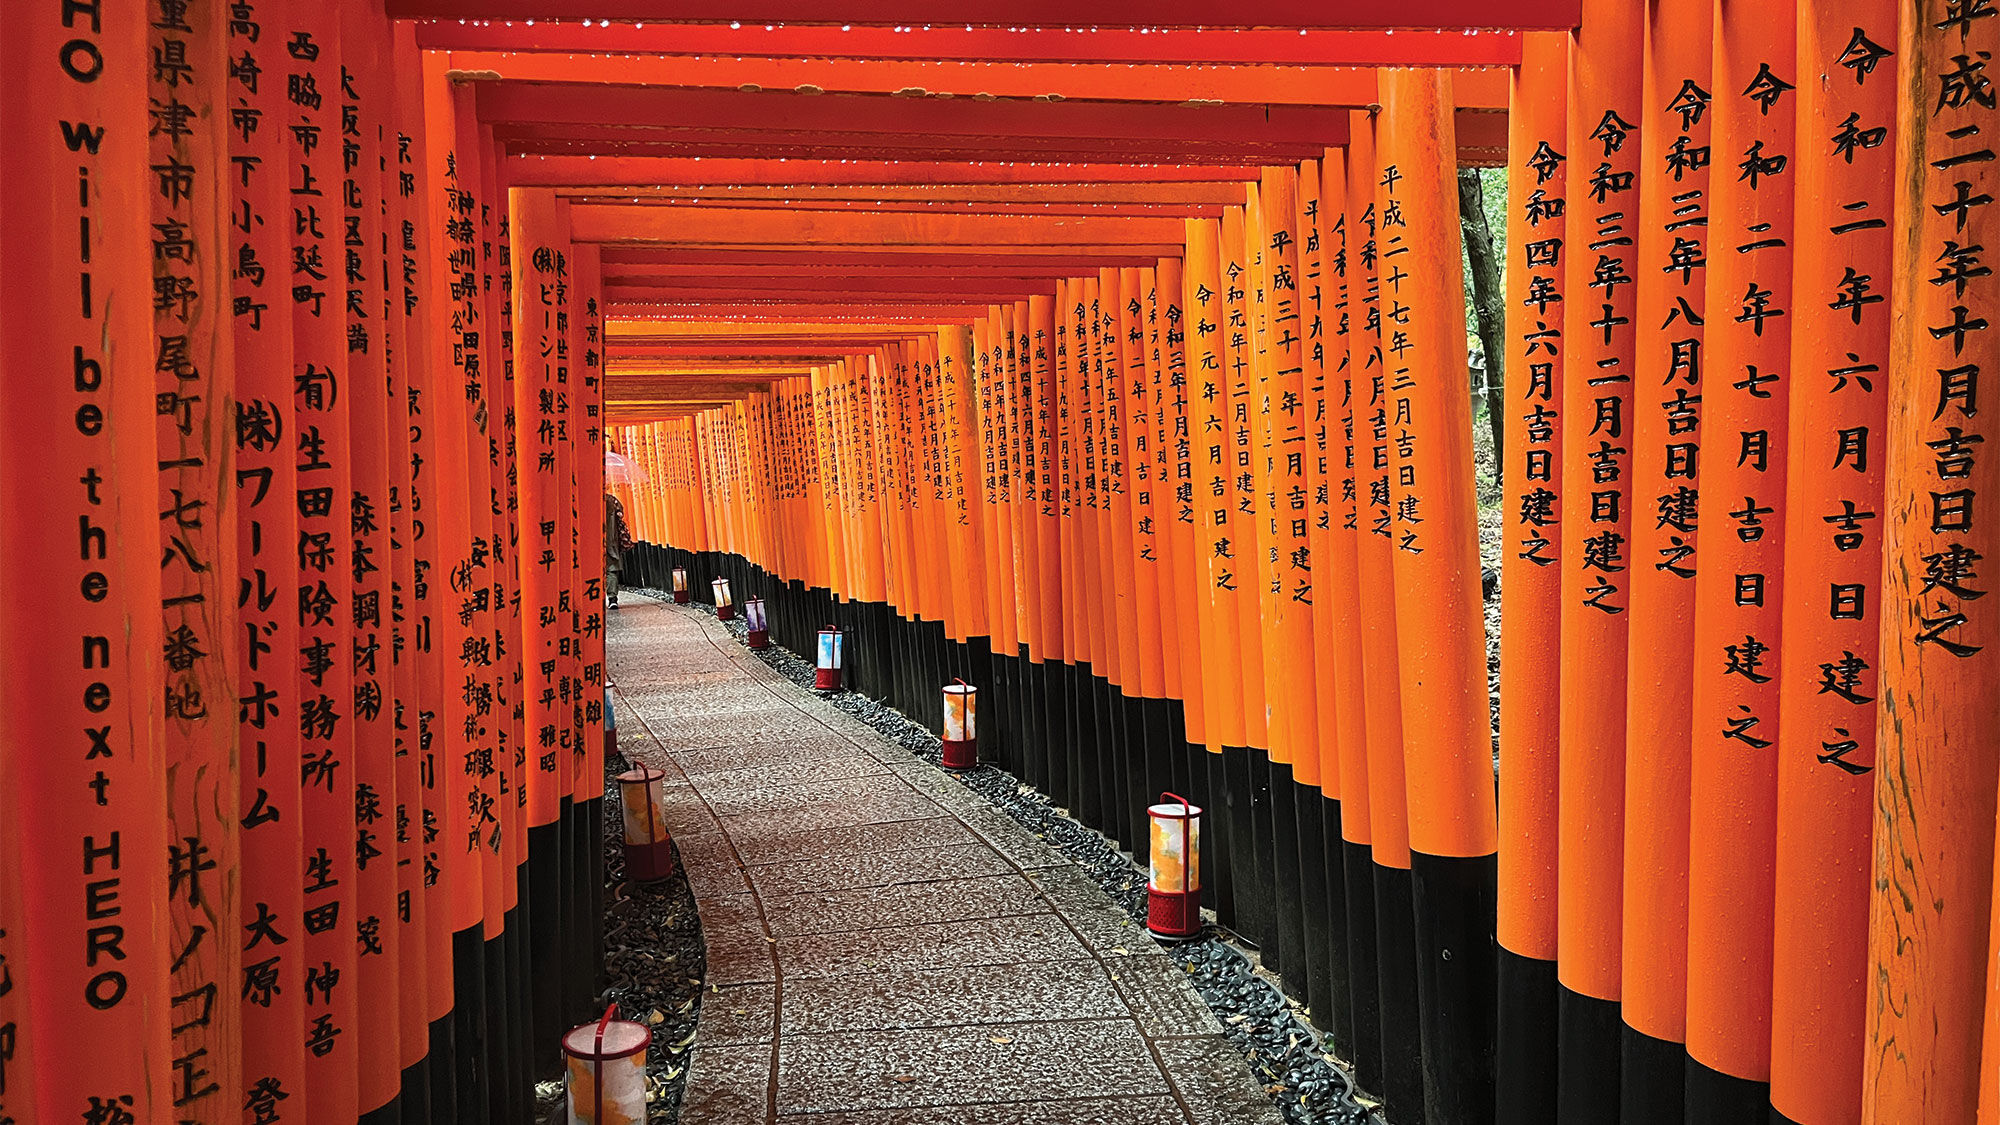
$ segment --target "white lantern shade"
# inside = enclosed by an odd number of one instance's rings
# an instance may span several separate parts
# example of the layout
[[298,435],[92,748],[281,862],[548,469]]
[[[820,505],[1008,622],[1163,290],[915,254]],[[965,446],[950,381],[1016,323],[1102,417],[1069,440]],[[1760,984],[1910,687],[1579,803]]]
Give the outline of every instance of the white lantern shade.
[[684,568],[674,568],[672,572],[672,591],[676,593],[685,593],[689,587],[688,571]]
[[664,815],[664,783],[667,775],[664,770],[641,766],[618,775],[620,790],[624,842],[631,845],[640,845],[662,843],[670,839]]
[[641,1122],[647,1119],[646,1088],[646,1060],[652,1032],[641,1023],[613,1019],[603,1025],[601,1047],[598,1042],[599,1024],[584,1024],[565,1034],[562,1045],[566,1056],[569,1125],[608,1125],[615,1122]]
[[838,669],[842,668],[843,652],[843,633],[837,629],[822,629],[819,634],[817,658],[817,667],[823,669]]
[[968,742],[976,739],[976,718],[977,688],[961,683],[944,686],[944,727],[943,740],[953,742]]
[[1179,893],[1197,890],[1201,887],[1199,855],[1199,807],[1172,803],[1150,805],[1148,812],[1151,825],[1151,836],[1149,886],[1154,890],[1169,893]]
[[767,622],[764,599],[753,597],[745,600],[744,606],[746,627],[751,632],[767,630]]
[[718,608],[726,607],[732,605],[730,586],[728,579],[724,578],[713,579],[712,587],[714,595],[714,605]]

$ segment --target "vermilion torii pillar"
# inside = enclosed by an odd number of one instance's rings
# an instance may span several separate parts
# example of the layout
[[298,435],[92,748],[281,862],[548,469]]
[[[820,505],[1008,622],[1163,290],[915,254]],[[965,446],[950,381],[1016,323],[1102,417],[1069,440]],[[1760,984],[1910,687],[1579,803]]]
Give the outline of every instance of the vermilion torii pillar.
[[1424,1118],[1438,1123],[1490,1121],[1494,1103],[1495,961],[1489,938],[1495,892],[1496,809],[1492,780],[1491,716],[1485,691],[1486,653],[1475,520],[1471,410],[1464,389],[1467,366],[1463,275],[1452,258],[1424,263],[1422,248],[1448,244],[1459,225],[1449,77],[1438,71],[1384,71],[1377,235],[1390,494],[1395,509],[1388,520],[1398,650],[1417,974],[1424,1062]]
[[1569,110],[1563,335],[1561,536],[1560,849],[1558,865],[1559,1051],[1558,1119],[1566,1125],[1615,1119],[1619,1111],[1621,964],[1625,777],[1627,625],[1631,590],[1631,441],[1628,429],[1635,357],[1636,239],[1640,142],[1643,8],[1617,0],[1589,0],[1573,50]]
[[1688,983],[1687,876],[1693,630],[1704,362],[1704,309],[1711,171],[1713,0],[1660,0],[1649,7],[1639,138],[1642,154],[1634,236],[1637,240],[1635,377],[1625,437],[1632,448],[1629,645],[1621,958],[1622,1116],[1630,1122],[1680,1122],[1684,1114],[1686,1016]]
[[[1781,667],[1784,564],[1787,408],[1800,376],[1791,366],[1790,342],[1801,321],[1791,284],[1797,74],[1792,14],[1725,4],[1716,16],[1712,148],[1725,170],[1712,174],[1710,192],[1700,498],[1701,564],[1695,587],[1688,895],[1687,1113],[1728,1122],[1768,1116],[1775,847],[1776,746],[1781,745],[1779,678],[1795,672]],[[1837,591],[1831,614],[1859,612],[1859,600]]]
[[[1868,950],[1854,938],[1867,927],[1881,618],[1881,529],[1892,313],[1884,283],[1893,276],[1893,233],[1869,219],[1899,207],[1895,175],[1897,90],[1866,45],[1894,42],[1896,4],[1804,3],[1799,11],[1797,178],[1793,235],[1793,290],[1801,324],[1792,334],[1793,393],[1790,401],[1785,560],[1787,576],[1779,704],[1783,751],[1777,758],[1771,1108],[1787,1122],[1859,1123],[1867,1020]],[[1861,616],[1832,615],[1833,586],[1864,589]]]
[[1528,35],[1510,106],[1507,299],[1508,383],[1502,519],[1502,665],[1509,670],[1501,683],[1498,821],[1496,1119],[1522,1125],[1549,1120],[1555,1113],[1557,1076],[1557,909],[1560,643],[1563,609],[1561,581],[1563,343],[1568,147],[1566,116],[1570,46],[1566,32]]
[[[1992,978],[1993,832],[2000,754],[1990,717],[2000,685],[2000,643],[1985,595],[2000,547],[1990,498],[2000,489],[2000,466],[1989,409],[1981,411],[1981,379],[1992,379],[1993,323],[2000,313],[1988,248],[2000,243],[1993,137],[2000,126],[1989,59],[2000,53],[2000,22],[1972,5],[1928,4],[1900,10],[1895,46],[1872,39],[1858,53],[1898,67],[1897,182],[1911,187],[1893,219],[1892,333],[1888,355],[1887,474],[1881,520],[1884,562],[1876,763],[1867,1055],[1862,1065],[1863,1121],[1882,1124],[1919,1115],[2000,1120],[1993,1077],[2000,1056]],[[1985,996],[1984,1016],[1968,1001]]]

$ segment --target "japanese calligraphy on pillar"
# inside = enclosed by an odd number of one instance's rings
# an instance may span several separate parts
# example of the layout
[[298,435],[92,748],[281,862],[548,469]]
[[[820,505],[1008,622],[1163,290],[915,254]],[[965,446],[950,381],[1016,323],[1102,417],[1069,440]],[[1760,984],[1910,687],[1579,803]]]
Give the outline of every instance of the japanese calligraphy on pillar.
[[300,625],[295,393],[292,375],[290,273],[291,198],[286,126],[291,114],[283,75],[283,29],[255,4],[232,10],[229,22],[228,125],[231,308],[237,372],[233,427],[240,578],[235,601],[239,632],[239,758],[243,877],[242,924],[235,938],[240,955],[243,1046],[242,1099],[273,1120],[282,1120],[282,1105],[303,1088],[304,958],[300,938],[304,904],[298,864],[303,845],[296,658]]
[[308,1085],[338,1116],[352,1113],[356,1104],[358,995],[354,982],[358,884],[354,862],[354,767],[351,540],[348,501],[351,495],[351,454],[344,309],[339,41],[333,12],[299,4],[287,11],[280,72],[285,80],[289,211],[295,465],[297,473],[299,600],[298,698],[304,838],[301,988],[304,995]]
[[165,756],[169,839],[165,859],[172,973],[169,1006],[175,1115],[191,1119],[229,1114],[241,1079],[239,1006],[232,1001],[238,957],[233,939],[239,903],[234,724],[227,721],[236,681],[233,602],[237,546],[228,426],[233,396],[233,338],[228,329],[224,243],[226,137],[217,107],[226,96],[226,37],[220,4],[199,0],[154,0],[148,25],[152,61],[149,86],[154,362],[159,476]]
[[[1691,1058],[1719,1073],[1761,1081],[1769,1078],[1775,780],[1784,566],[1787,404],[1797,383],[1790,347],[1795,312],[1791,279],[1795,119],[1794,29],[1791,13],[1724,8],[1717,12],[1712,144],[1718,169],[1712,178],[1705,342],[1700,518],[1702,562],[1696,584],[1688,924],[1689,961],[1704,965],[1688,985],[1688,1045]],[[1832,615],[1861,613],[1860,591],[1834,590]]]
[[1649,19],[1640,123],[1635,379],[1629,430],[1632,453],[1628,693],[1625,862],[1623,1017],[1627,1025],[1666,1045],[1685,1041],[1688,948],[1686,918],[1692,669],[1703,333],[1707,260],[1711,124],[1712,0],[1658,0]]
[[[1990,976],[1991,943],[1979,939],[1992,904],[1994,776],[2000,752],[1989,716],[2000,651],[1990,581],[2000,542],[1993,504],[2000,473],[1990,400],[2000,295],[1992,259],[2000,238],[2000,161],[1995,160],[2000,98],[2000,9],[1976,0],[1899,5],[1897,183],[1910,189],[1894,220],[1893,333],[1889,354],[1882,535],[1884,555],[1876,748],[1875,880],[1870,938],[1869,1055],[1864,1064],[1863,1105],[1874,1121],[1925,1114],[1949,1118],[1996,1111],[1991,1075],[1980,1082],[1980,1029],[1965,1000]],[[1874,38],[1853,46],[1856,59],[1880,57],[1887,45]],[[1888,217],[1864,211],[1852,221]]]
[[[1787,483],[1784,599],[1775,881],[1773,1008],[1775,1026],[1771,1064],[1772,1106],[1793,1120],[1836,1119],[1860,1106],[1866,1013],[1867,948],[1853,937],[1866,926],[1872,856],[1875,667],[1879,659],[1882,488],[1889,363],[1893,237],[1887,216],[1904,203],[1894,193],[1897,90],[1891,79],[1896,4],[1878,0],[1864,4],[1809,3],[1800,6],[1797,163],[1793,288],[1802,326],[1792,335],[1789,455],[1794,464]],[[1819,580],[1864,589],[1862,617],[1832,617]],[[1869,455],[1860,459],[1840,455],[1859,430]]]
[[[0,978],[0,1113],[35,1120],[171,1118],[173,1065],[188,1037],[169,1033],[168,884],[162,866],[169,842],[160,759],[162,580],[152,300],[151,230],[155,182],[149,174],[147,95],[151,5],[126,5],[114,21],[91,5],[43,3],[10,7],[0,47],[0,112],[8,123],[7,174],[0,181],[0,209],[8,215],[4,304],[0,302],[0,351],[6,355],[6,410],[0,414],[0,441],[14,458],[0,478],[0,542],[11,565],[0,625],[11,673],[0,681],[0,773],[12,798],[0,836],[19,872],[8,879],[0,928],[8,930]],[[91,1054],[85,1081],[48,1082],[80,1048]],[[47,862],[20,864],[30,848]],[[207,701],[226,715],[225,697]]]
[[1506,952],[1546,962],[1556,959],[1557,753],[1562,603],[1562,451],[1564,288],[1568,276],[1565,240],[1569,182],[1566,125],[1569,35],[1533,34],[1524,39],[1522,65],[1514,77],[1510,106],[1507,316],[1509,391],[1502,470],[1503,503],[1502,610],[1507,626],[1501,633],[1500,778],[1499,819],[1506,845],[1499,853],[1498,941]]

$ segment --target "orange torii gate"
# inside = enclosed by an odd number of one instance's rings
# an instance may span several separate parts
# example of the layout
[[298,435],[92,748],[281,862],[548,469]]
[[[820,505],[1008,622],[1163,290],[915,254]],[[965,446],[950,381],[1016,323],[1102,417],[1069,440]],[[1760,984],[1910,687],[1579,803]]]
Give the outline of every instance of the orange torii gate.
[[[1160,791],[1205,804],[1202,875],[1217,914],[1309,1010],[1393,1122],[2000,1121],[2000,978],[1994,975],[1997,660],[1988,610],[1994,470],[1979,402],[1995,308],[1995,8],[1982,2],[1412,1],[1390,8],[1253,0],[1226,25],[1188,0],[1094,9],[1086,28],[1053,4],[575,3],[558,0],[100,0],[10,13],[0,93],[10,127],[0,267],[1,652],[27,655],[0,688],[0,841],[0,994],[0,1119],[527,1122],[528,1082],[600,990],[604,450],[644,472],[613,490],[640,540],[630,576],[660,586],[673,565],[768,598],[775,639],[803,653],[824,624],[847,631],[850,682],[936,727],[941,682],[980,686],[984,753],[1135,851]],[[1505,440],[1495,462],[1503,629],[1496,718],[1490,714],[1453,172],[1498,163],[1507,171]]]

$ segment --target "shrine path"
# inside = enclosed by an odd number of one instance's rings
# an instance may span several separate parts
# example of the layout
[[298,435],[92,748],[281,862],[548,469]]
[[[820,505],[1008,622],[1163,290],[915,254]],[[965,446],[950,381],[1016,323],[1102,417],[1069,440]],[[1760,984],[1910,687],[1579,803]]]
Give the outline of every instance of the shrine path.
[[1280,1119],[1179,968],[1075,866],[971,791],[762,663],[701,607],[680,608],[634,597],[612,615],[606,647],[624,756],[667,770],[667,818],[700,910],[708,972],[681,1121],[709,1125],[1205,1125],[1224,1122],[1275,1125]]

